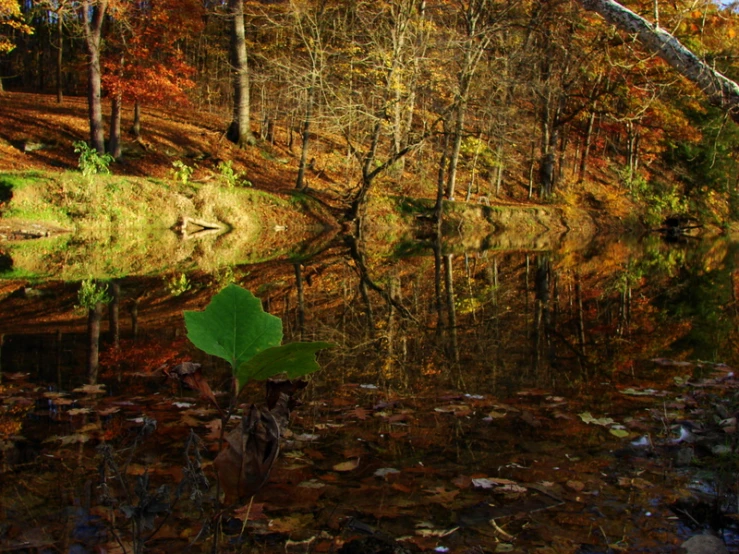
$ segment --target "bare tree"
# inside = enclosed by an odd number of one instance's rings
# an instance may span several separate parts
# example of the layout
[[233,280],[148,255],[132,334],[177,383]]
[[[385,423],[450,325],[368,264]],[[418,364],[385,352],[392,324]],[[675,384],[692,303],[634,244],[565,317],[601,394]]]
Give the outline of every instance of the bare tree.
[[231,63],[233,94],[233,117],[227,132],[228,139],[242,148],[256,143],[256,139],[252,133],[250,125],[250,108],[249,75],[244,16],[243,0],[229,0],[228,4],[230,16],[232,17],[231,38]]

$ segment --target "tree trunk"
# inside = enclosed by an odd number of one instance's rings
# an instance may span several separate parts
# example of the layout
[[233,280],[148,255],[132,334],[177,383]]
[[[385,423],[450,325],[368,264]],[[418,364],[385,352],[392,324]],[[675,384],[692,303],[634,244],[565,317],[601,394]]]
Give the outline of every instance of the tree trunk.
[[613,0],[577,0],[586,10],[595,11],[611,24],[626,32],[636,34],[639,40],[647,50],[659,56],[682,75],[697,85],[706,95],[711,103],[725,110],[735,122],[739,123],[739,85],[711,67],[686,48],[671,34],[651,24],[645,19]]
[[227,138],[241,148],[255,144],[256,140],[250,129],[250,99],[248,62],[246,45],[243,0],[229,0],[229,8],[232,18],[231,47],[231,67],[234,99],[233,100],[233,118],[227,132]]
[[103,303],[97,303],[94,308],[88,310],[88,377],[90,384],[96,384],[97,380],[99,363],[99,348],[100,326],[103,308]]
[[316,81],[315,73],[312,73],[311,80],[307,93],[305,118],[303,123],[302,134],[301,155],[299,164],[298,175],[296,181],[296,190],[304,190],[307,185],[305,182],[305,172],[307,164],[308,149],[310,138],[310,128],[314,101]]
[[109,146],[109,151],[114,159],[119,159],[122,153],[121,146],[121,123],[122,99],[120,94],[115,94],[112,99],[111,108],[110,135]]
[[466,98],[459,98],[459,103],[457,107],[456,114],[454,134],[454,141],[452,146],[452,150],[449,161],[449,167],[447,187],[447,197],[450,201],[454,200],[457,170],[459,161],[459,154],[460,154],[466,104]]
[[119,316],[120,298],[120,283],[116,280],[111,282],[110,288],[112,295],[112,300],[109,305],[109,327],[111,336],[111,340],[114,348],[118,348],[120,340],[120,320]]
[[62,11],[60,8],[57,12],[57,30],[58,40],[57,47],[56,70],[57,103],[61,104],[63,101],[63,22]]
[[592,143],[592,137],[594,124],[596,115],[595,110],[592,110],[589,116],[580,163],[579,168],[578,183],[582,183],[584,180],[586,172],[589,153]]
[[134,105],[134,110],[133,123],[131,128],[131,132],[136,139],[139,139],[141,136],[141,111],[140,102],[137,98]]
[[102,87],[101,82],[100,47],[102,26],[108,3],[107,0],[99,0],[95,2],[91,0],[83,0],[81,8],[84,27],[86,44],[89,58],[88,63],[88,100],[90,135],[90,144],[99,154],[105,153],[103,120],[101,98]]

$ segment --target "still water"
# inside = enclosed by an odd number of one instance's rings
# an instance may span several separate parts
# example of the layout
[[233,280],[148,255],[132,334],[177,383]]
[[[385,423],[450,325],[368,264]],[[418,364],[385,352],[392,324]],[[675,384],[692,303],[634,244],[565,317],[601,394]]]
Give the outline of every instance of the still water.
[[[89,383],[85,316],[75,305],[78,283],[6,283],[1,308],[0,446],[2,450],[0,541],[3,551],[126,552],[217,551],[302,552],[670,552],[686,537],[713,524],[734,545],[736,423],[733,372],[737,355],[737,243],[716,239],[669,245],[656,236],[640,239],[601,240],[580,250],[451,252],[425,244],[395,256],[352,242],[336,242],[310,259],[274,261],[212,270],[118,279],[120,340],[116,349],[104,314],[97,384]],[[261,298],[265,310],[282,318],[286,341],[329,341],[337,346],[318,355],[322,370],[312,375],[292,416],[269,481],[249,503],[219,508],[212,462],[219,450],[219,416],[207,401],[165,376],[180,361],[197,361],[216,396],[228,388],[228,367],[198,352],[187,340],[182,311],[204,308],[214,293],[234,281]],[[262,404],[263,386],[254,384],[244,393],[250,402]]]

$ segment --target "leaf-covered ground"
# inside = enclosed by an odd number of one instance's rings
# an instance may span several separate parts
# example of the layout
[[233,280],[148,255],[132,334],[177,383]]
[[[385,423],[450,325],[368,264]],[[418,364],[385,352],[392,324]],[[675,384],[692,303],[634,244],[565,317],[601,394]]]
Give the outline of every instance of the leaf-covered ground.
[[[29,374],[4,374],[0,418],[3,452],[2,545],[10,549],[78,544],[87,551],[103,547],[109,552],[133,551],[134,533],[147,537],[147,551],[162,552],[188,547],[201,552],[210,549],[216,513],[224,515],[219,551],[269,551],[357,552],[412,551],[471,552],[671,552],[687,533],[673,507],[695,496],[687,468],[702,449],[728,444],[727,464],[735,446],[736,424],[728,420],[700,432],[721,435],[708,440],[680,440],[679,421],[705,421],[718,396],[734,395],[739,385],[728,367],[711,366],[706,379],[683,381],[661,390],[626,387],[612,395],[610,413],[586,412],[587,399],[567,399],[545,390],[524,390],[509,398],[427,389],[411,395],[382,390],[372,383],[350,383],[324,390],[312,385],[292,417],[279,459],[266,486],[249,502],[220,512],[214,501],[215,485],[209,461],[217,451],[220,419],[209,404],[148,368],[166,360],[152,354],[179,350],[177,342],[163,350],[161,343],[130,349],[142,371],[119,382],[111,368],[104,384],[83,386],[67,393],[49,392],[29,380]],[[140,516],[147,524],[133,531],[130,522]],[[670,360],[655,360],[655,367],[676,366]],[[118,369],[128,356],[120,356],[110,367]],[[695,366],[682,365],[681,371],[695,371]],[[208,482],[196,480],[202,469]],[[159,492],[159,505],[150,500]]]

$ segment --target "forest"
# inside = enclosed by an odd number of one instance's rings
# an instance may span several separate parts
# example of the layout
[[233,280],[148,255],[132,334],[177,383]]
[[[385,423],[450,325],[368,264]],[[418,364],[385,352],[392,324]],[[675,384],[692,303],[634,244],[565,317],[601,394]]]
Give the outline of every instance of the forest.
[[[739,229],[739,0],[0,0],[0,493],[0,551],[133,552],[541,553],[676,552],[710,528],[735,552],[739,547],[739,395],[739,245],[733,232]],[[670,225],[697,231],[689,236],[670,236]]]
[[[0,81],[4,90],[55,94],[60,105],[66,96],[88,96],[91,146],[118,159],[125,155],[125,142],[146,136],[140,109],[150,106],[185,108],[196,121],[201,112],[222,116],[226,138],[247,150],[258,141],[287,144],[298,161],[293,184],[298,191],[308,187],[307,172],[331,172],[343,185],[349,216],[355,216],[377,181],[414,181],[412,197],[488,202],[500,199],[547,202],[580,202],[600,180],[610,181],[639,207],[641,222],[654,226],[670,215],[687,213],[724,224],[739,217],[737,147],[739,138],[731,109],[712,98],[709,85],[695,84],[650,49],[639,32],[623,32],[592,10],[600,2],[507,0],[280,1],[116,0],[3,0],[0,6]],[[620,3],[666,36],[676,39],[705,67],[730,79],[738,79],[736,35],[739,21],[736,3],[707,0],[639,0]],[[120,123],[123,109],[132,109],[131,122]]]

